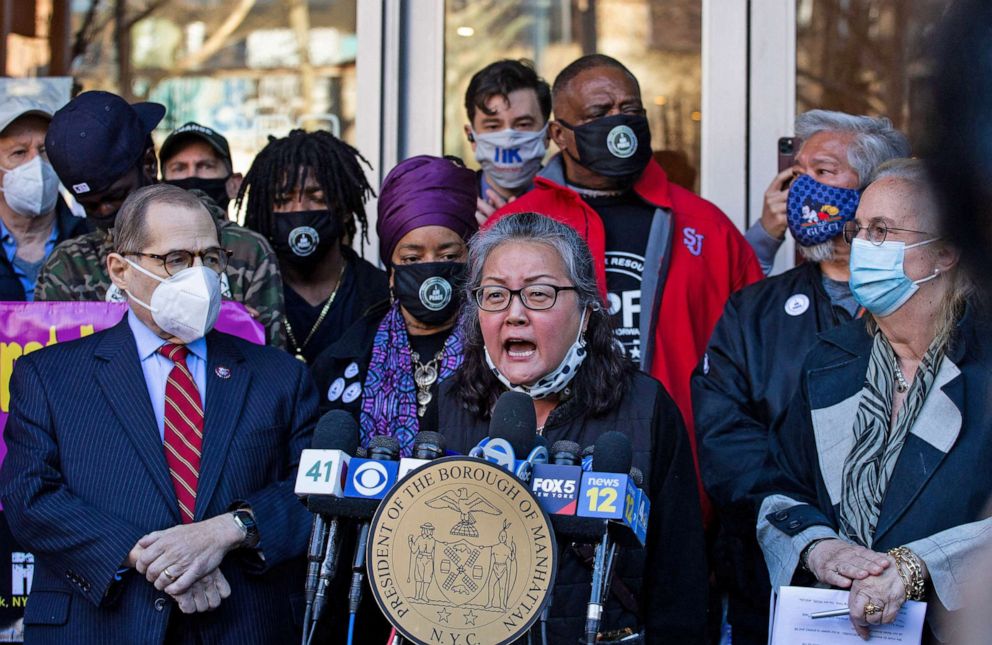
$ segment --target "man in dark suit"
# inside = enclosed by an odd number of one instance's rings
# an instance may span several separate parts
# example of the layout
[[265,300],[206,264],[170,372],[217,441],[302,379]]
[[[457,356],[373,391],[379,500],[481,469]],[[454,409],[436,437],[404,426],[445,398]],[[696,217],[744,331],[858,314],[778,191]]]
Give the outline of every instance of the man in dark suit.
[[55,345],[19,359],[12,378],[10,415],[5,431],[8,453],[0,475],[0,494],[15,537],[36,556],[33,589],[25,610],[26,643],[278,643],[298,641],[305,549],[311,519],[292,491],[300,451],[309,444],[317,410],[317,397],[304,365],[287,354],[211,330],[219,307],[219,273],[225,269],[228,253],[219,247],[216,224],[196,197],[174,186],[156,185],[134,192],[121,208],[114,233],[115,250],[106,261],[114,283],[128,295],[130,311],[120,325],[77,341]]

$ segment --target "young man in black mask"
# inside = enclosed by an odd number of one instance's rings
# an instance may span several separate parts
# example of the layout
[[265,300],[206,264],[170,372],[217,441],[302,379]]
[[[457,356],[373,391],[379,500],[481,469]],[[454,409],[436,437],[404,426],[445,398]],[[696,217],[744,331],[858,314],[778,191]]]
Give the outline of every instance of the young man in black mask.
[[[125,295],[111,282],[105,259],[115,247],[111,234],[121,203],[135,190],[157,182],[158,163],[151,134],[166,113],[165,107],[155,103],[128,104],[123,98],[108,92],[92,91],[79,94],[53,116],[45,141],[48,157],[60,179],[86,211],[92,233],[59,244],[39,271],[34,295],[37,301],[100,301],[125,302]],[[284,347],[282,287],[277,263],[267,242],[256,234],[234,224],[208,195],[195,191],[216,220],[221,246],[231,252],[227,267],[221,275],[222,297],[243,303],[265,328],[267,344]]]
[[229,144],[226,138],[213,129],[194,122],[189,122],[171,132],[161,146],[159,157],[164,182],[189,190],[194,189],[202,191],[212,199],[226,212],[230,200],[236,196],[243,179],[242,173],[234,173]]
[[553,117],[548,131],[561,153],[552,158],[537,177],[534,189],[498,210],[492,218],[520,212],[541,212],[576,228],[589,241],[601,287],[617,326],[616,333],[630,359],[663,383],[679,407],[686,422],[695,459],[695,449],[689,381],[692,372],[705,351],[707,341],[730,294],[763,276],[754,254],[743,236],[716,206],[669,181],[663,169],[652,158],[650,129],[637,79],[622,63],[606,55],[596,54],[579,57],[560,72],[552,86]]
[[386,274],[360,257],[343,242],[343,238],[354,239],[357,222],[361,227],[362,240],[367,240],[364,201],[374,193],[363,172],[362,163],[368,163],[357,150],[326,131],[309,132],[294,130],[286,138],[274,139],[259,153],[245,177],[238,195],[238,208],[246,202],[245,226],[266,237],[272,245],[278,258],[283,279],[286,311],[285,324],[289,350],[299,359],[310,363],[347,328],[373,306],[389,297]]

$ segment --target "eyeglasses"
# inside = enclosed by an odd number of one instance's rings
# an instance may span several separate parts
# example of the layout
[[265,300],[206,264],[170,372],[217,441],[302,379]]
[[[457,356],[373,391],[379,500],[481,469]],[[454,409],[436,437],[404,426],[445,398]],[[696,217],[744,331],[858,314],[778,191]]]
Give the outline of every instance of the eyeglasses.
[[513,296],[518,296],[525,308],[536,311],[551,309],[555,305],[559,292],[576,290],[575,286],[567,286],[563,287],[547,284],[533,284],[520,289],[512,290],[506,287],[493,285],[482,286],[473,290],[477,304],[483,311],[492,312],[498,312],[506,310],[509,306]]
[[843,235],[845,241],[850,245],[859,235],[862,230],[866,231],[868,241],[877,246],[881,245],[885,240],[889,231],[894,231],[914,233],[925,235],[933,235],[928,232],[902,228],[891,227],[880,221],[874,221],[865,226],[860,226],[855,220],[851,220],[844,224]]
[[125,253],[128,255],[133,255],[152,258],[160,262],[166,273],[171,276],[194,265],[195,258],[199,257],[205,267],[222,274],[227,268],[229,259],[233,252],[219,247],[211,247],[195,253],[190,251],[182,250],[176,250],[163,255],[138,252]]

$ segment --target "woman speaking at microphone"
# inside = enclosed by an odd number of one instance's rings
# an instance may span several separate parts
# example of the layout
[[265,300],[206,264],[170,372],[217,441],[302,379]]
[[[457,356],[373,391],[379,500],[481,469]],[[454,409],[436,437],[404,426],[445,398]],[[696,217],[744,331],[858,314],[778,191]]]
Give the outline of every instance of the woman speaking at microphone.
[[437,389],[441,382],[453,375],[462,360],[462,332],[454,325],[462,300],[468,238],[477,231],[475,174],[459,163],[444,157],[418,156],[403,161],[390,172],[382,184],[378,206],[377,231],[380,255],[388,270],[391,301],[368,312],[316,359],[312,372],[322,398],[322,410],[344,409],[352,413],[360,425],[362,446],[378,435],[396,436],[400,443],[402,456],[409,456],[416,433],[437,428]]
[[[466,311],[462,319],[465,337],[464,362],[454,378],[442,384],[439,426],[451,449],[464,454],[489,434],[489,417],[499,396],[510,389],[532,396],[539,431],[551,443],[567,439],[587,447],[606,431],[619,430],[630,436],[634,465],[643,471],[646,490],[652,502],[646,549],[620,551],[600,627],[604,640],[617,640],[632,632],[644,631],[648,642],[703,643],[706,607],[706,570],[700,509],[685,427],[679,411],[661,384],[626,361],[617,343],[596,281],[590,249],[573,229],[541,215],[528,213],[505,217],[472,239],[468,268]],[[582,637],[592,572],[578,548],[563,548],[547,630],[552,643],[574,644]]]

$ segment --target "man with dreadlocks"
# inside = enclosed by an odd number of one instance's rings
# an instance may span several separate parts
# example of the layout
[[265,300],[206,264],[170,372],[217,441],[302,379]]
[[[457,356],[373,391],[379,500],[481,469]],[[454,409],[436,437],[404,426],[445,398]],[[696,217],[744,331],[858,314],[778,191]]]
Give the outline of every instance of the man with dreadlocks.
[[[268,239],[276,252],[284,282],[285,322],[289,350],[299,359],[310,364],[323,349],[331,344],[354,322],[374,306],[389,298],[386,274],[358,256],[343,240],[356,237],[356,221],[361,227],[361,240],[367,241],[367,222],[363,204],[374,191],[367,181],[361,163],[369,164],[357,150],[326,131],[308,132],[294,129],[286,138],[274,139],[260,152],[246,175],[238,196],[238,207],[246,203],[245,225]],[[343,396],[356,398],[360,392],[346,392]]]

